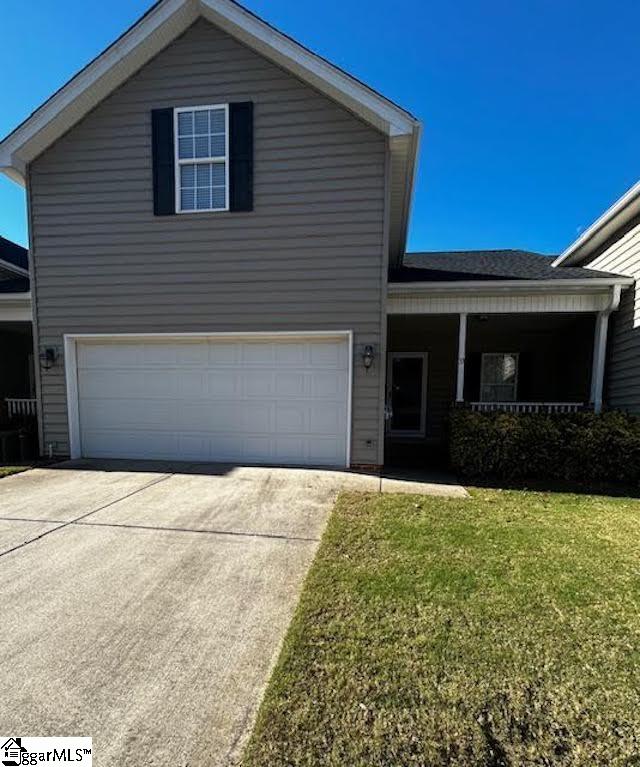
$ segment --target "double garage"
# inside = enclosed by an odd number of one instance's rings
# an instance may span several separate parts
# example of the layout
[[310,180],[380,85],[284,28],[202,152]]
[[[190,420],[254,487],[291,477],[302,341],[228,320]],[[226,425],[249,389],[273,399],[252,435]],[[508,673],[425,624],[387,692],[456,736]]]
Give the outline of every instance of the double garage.
[[65,362],[71,457],[176,460],[212,462],[333,466],[349,465],[351,421],[352,338],[349,331],[337,333],[287,334],[208,334],[145,336],[65,336]]

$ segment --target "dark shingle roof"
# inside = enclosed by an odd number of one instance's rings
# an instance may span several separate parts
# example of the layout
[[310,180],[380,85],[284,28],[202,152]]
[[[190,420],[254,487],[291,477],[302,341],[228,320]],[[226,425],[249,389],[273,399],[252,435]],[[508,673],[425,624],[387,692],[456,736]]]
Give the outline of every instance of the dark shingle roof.
[[23,247],[0,236],[0,259],[19,267],[28,270],[28,251]]
[[30,288],[30,282],[28,278],[17,277],[14,279],[4,280],[0,280],[0,293],[19,293],[28,292]]
[[577,267],[552,267],[553,257],[521,250],[481,250],[477,251],[462,251],[409,253],[405,255],[402,267],[391,271],[390,282],[513,280],[528,280],[592,278],[612,276],[608,273]]

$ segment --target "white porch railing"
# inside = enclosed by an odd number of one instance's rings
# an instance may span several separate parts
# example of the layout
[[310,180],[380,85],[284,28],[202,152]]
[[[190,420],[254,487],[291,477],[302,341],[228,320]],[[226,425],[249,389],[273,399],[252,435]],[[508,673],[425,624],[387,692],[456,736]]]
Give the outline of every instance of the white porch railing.
[[472,410],[478,412],[498,412],[521,413],[574,413],[578,412],[585,407],[584,403],[550,402],[473,402],[469,403]]
[[37,416],[37,400],[28,398],[7,398],[6,400],[8,412],[10,418],[29,416]]

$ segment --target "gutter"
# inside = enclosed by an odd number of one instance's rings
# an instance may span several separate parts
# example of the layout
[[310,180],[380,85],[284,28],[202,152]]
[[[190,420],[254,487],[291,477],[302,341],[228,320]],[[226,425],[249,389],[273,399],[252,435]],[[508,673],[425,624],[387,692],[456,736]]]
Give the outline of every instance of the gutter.
[[591,288],[600,292],[613,286],[617,286],[621,289],[626,288],[634,284],[634,278],[613,275],[609,277],[560,279],[544,280],[500,280],[433,282],[389,283],[388,288],[389,295],[400,295],[430,293],[477,293],[524,292],[538,291],[561,293],[570,290],[587,291]]
[[31,292],[27,292],[19,293],[15,292],[13,293],[0,293],[0,303],[22,303],[27,304],[31,302]]

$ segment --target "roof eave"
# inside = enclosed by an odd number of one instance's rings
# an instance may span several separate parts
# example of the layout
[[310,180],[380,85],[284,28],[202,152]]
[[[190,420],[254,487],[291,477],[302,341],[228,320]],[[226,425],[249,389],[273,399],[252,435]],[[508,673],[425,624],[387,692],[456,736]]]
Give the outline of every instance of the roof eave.
[[621,228],[640,215],[640,182],[638,182],[619,199],[566,249],[553,263],[553,267],[580,265],[601,246],[605,243]]
[[11,272],[21,277],[29,278],[29,271],[0,257],[0,268]]
[[390,295],[433,293],[489,293],[514,292],[518,293],[537,292],[566,292],[571,291],[602,292],[616,285],[626,288],[634,284],[633,278],[615,275],[609,277],[536,280],[487,280],[465,281],[434,281],[399,283],[388,283],[388,290]]
[[0,143],[0,171],[24,186],[26,166],[52,143],[201,16],[207,19],[252,48],[340,103],[377,129],[389,136],[419,134],[420,124],[412,115],[348,74],[277,30],[231,0],[162,0],[131,28],[58,91]]

